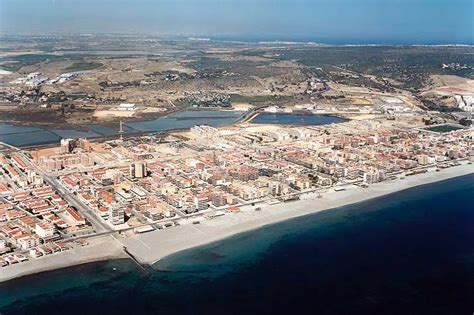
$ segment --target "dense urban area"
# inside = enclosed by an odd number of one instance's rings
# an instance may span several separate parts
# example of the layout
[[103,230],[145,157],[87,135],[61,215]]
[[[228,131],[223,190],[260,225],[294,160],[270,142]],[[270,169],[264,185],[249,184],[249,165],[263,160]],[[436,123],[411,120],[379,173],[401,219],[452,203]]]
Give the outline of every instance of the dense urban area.
[[[115,129],[115,133],[90,137],[67,137],[38,145],[19,146],[9,140],[14,131],[0,133],[0,267],[31,263],[49,256],[86,247],[97,237],[109,236],[133,258],[133,253],[128,252],[123,240],[184,225],[200,226],[203,222],[244,212],[259,212],[264,205],[292,204],[300,199],[324,200],[326,194],[357,188],[361,192],[380,182],[400,181],[429,172],[442,172],[474,162],[473,130],[471,125],[474,94],[472,48],[461,46],[400,46],[334,46],[288,43],[230,43],[193,39],[176,40],[141,37],[103,36],[91,37],[3,37],[6,47],[0,53],[0,115],[9,128],[24,127],[81,129],[95,123]],[[207,110],[235,113],[232,123],[216,126],[202,124],[156,132],[124,132],[122,123],[158,120],[175,112]],[[338,121],[305,124],[306,117],[334,118]],[[261,122],[260,118],[270,118],[270,122]]]

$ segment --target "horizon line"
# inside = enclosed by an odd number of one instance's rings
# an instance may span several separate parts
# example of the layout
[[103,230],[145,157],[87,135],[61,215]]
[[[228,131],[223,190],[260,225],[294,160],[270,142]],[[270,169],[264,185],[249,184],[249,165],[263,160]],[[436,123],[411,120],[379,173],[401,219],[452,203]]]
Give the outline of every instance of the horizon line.
[[[471,47],[474,46],[474,41],[470,42],[461,41],[457,42],[453,42],[441,40],[428,40],[424,43],[423,40],[405,40],[385,39],[369,40],[365,42],[354,39],[348,39],[336,38],[323,40],[319,40],[315,38],[312,41],[310,36],[272,35],[254,35],[254,36],[243,34],[236,35],[222,34],[167,34],[128,32],[46,32],[35,33],[15,32],[8,32],[0,31],[0,36],[14,36],[27,37],[50,36],[80,36],[84,37],[89,36],[120,36],[155,37],[165,39],[222,42],[227,42],[253,44],[269,44],[273,43],[286,44],[300,44],[315,45],[338,46],[467,46]],[[331,42],[340,42],[338,43],[329,43]]]

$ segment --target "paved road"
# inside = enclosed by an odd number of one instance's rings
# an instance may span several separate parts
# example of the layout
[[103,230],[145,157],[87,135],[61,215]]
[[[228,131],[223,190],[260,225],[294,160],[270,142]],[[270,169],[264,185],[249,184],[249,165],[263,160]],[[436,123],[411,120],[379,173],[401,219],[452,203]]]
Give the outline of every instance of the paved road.
[[47,175],[39,168],[35,164],[31,163],[25,154],[20,153],[25,161],[33,169],[40,175],[42,176],[45,182],[52,186],[68,203],[70,205],[76,208],[80,214],[84,216],[93,226],[97,233],[107,232],[111,230],[108,226],[92,213],[89,207],[82,202],[74,195],[65,190],[56,178]]
[[90,222],[91,222],[96,232],[100,233],[105,232],[111,230],[110,228],[92,213],[89,207],[82,202],[74,195],[66,191],[58,181],[54,178],[48,177],[50,176],[43,175],[43,177],[47,183],[57,190],[60,195],[72,206],[76,208],[79,212],[82,215]]

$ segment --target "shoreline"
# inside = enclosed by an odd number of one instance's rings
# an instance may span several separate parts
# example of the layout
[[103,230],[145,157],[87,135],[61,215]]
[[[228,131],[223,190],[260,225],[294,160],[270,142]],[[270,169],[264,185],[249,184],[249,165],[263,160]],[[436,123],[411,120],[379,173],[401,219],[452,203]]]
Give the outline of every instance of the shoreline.
[[[365,201],[418,186],[424,185],[474,173],[474,165],[463,164],[452,168],[445,169],[440,172],[430,172],[392,181],[386,181],[370,185],[369,188],[351,187],[344,191],[336,192],[332,189],[328,192],[323,194],[321,199],[316,199],[317,193],[306,194],[301,200],[273,205],[267,204],[243,207],[241,213],[231,214],[209,220],[201,220],[200,225],[185,225],[175,228],[138,235],[124,240],[124,244],[139,261],[144,264],[155,264],[164,258],[175,253],[192,248],[212,243],[240,233],[246,232],[290,219]],[[261,211],[255,211],[254,207],[261,207]]]
[[75,266],[114,259],[129,258],[125,254],[120,246],[109,236],[99,236],[87,240],[90,244],[84,247],[78,247],[66,252],[59,253],[38,259],[31,260],[28,262],[6,267],[0,269],[0,286],[3,282],[12,281],[17,279],[44,272],[62,269]]
[[[446,169],[439,172],[433,171],[400,179],[373,184],[366,188],[351,186],[344,191],[335,192],[331,187],[328,192],[322,194],[322,199],[316,198],[316,193],[303,194],[301,200],[273,205],[265,204],[256,204],[256,206],[243,206],[240,213],[229,213],[223,216],[209,220],[202,218],[197,226],[191,223],[197,219],[189,219],[180,226],[127,237],[98,236],[89,240],[90,246],[75,248],[67,252],[57,254],[12,266],[1,268],[0,283],[17,278],[48,271],[94,262],[114,259],[129,258],[124,252],[122,246],[126,246],[128,250],[141,264],[154,265],[166,257],[182,251],[219,241],[232,236],[291,219],[380,197],[419,186],[463,176],[474,173],[474,165],[466,164],[461,165]],[[255,207],[260,207],[261,211],[254,211]]]

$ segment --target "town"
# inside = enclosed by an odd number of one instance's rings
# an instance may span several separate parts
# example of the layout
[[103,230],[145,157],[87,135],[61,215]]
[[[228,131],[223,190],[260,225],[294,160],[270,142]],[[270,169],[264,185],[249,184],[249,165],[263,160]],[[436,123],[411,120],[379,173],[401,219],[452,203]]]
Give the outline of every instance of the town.
[[292,202],[309,194],[315,197],[315,203],[329,191],[337,192],[356,185],[362,189],[379,182],[397,180],[427,172],[441,172],[445,169],[474,162],[473,130],[462,126],[443,132],[433,131],[426,127],[419,115],[406,115],[400,118],[381,116],[375,119],[350,120],[336,124],[313,126],[262,125],[245,122],[231,126],[216,128],[204,124],[185,131],[115,139],[101,142],[84,139],[64,139],[56,146],[20,150],[12,147],[0,154],[0,266],[7,268],[12,265],[26,263],[88,245],[88,240],[96,236],[111,235],[122,238],[187,224],[196,224],[248,208],[258,211],[263,204],[272,205]]

